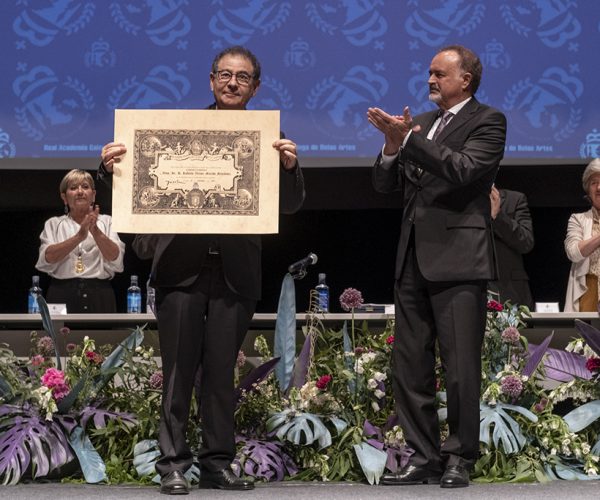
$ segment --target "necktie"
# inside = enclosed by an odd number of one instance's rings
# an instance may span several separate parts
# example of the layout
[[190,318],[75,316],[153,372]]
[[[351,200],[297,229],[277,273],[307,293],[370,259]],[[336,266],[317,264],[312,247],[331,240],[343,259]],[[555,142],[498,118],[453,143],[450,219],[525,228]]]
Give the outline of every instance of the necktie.
[[436,140],[441,133],[452,117],[453,113],[449,111],[444,111],[444,112],[436,130],[435,131],[432,138],[432,141],[436,141]]

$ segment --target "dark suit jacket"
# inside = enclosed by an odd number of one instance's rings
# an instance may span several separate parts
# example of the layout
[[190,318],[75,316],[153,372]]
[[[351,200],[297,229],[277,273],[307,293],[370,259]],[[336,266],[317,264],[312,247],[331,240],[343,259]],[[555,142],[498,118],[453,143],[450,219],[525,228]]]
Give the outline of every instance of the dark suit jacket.
[[501,189],[500,193],[501,207],[496,219],[492,221],[498,266],[498,279],[489,283],[489,289],[499,292],[499,300],[503,302],[509,300],[514,304],[533,306],[533,301],[528,281],[528,276],[525,270],[522,255],[531,251],[534,245],[532,222],[526,197],[523,193]]
[[[157,287],[182,287],[191,285],[196,279],[207,256],[209,247],[214,241],[218,242],[225,279],[230,289],[236,293],[247,298],[259,300],[261,296],[261,235],[182,235],[164,234],[160,235],[146,234],[136,236],[133,243],[133,249],[141,259],[153,259],[151,271],[151,285]],[[304,184],[301,170],[298,166],[293,172],[286,172],[281,166],[280,181],[280,213],[293,213],[301,207],[304,199]]]
[[380,154],[373,171],[373,184],[376,190],[382,192],[400,191],[404,205],[396,265],[396,280],[400,277],[412,229],[414,228],[416,255],[421,272],[426,279],[437,282],[446,281],[488,280],[495,277],[489,194],[504,152],[506,120],[502,113],[472,98],[452,119],[440,134],[436,142],[429,141],[426,137],[437,116],[436,110],[414,117],[413,125],[421,125],[422,131],[411,134],[392,168],[384,168]]

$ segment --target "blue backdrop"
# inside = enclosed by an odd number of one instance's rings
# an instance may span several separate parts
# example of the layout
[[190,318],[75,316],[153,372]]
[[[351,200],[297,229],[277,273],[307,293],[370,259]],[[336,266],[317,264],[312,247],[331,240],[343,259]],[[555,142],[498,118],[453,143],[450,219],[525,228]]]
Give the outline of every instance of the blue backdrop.
[[375,157],[383,138],[366,121],[366,107],[377,106],[398,114],[408,104],[414,114],[434,108],[428,101],[428,64],[437,49],[452,42],[467,45],[479,54],[485,67],[478,99],[504,111],[508,117],[507,159],[600,157],[599,73],[600,1],[596,0],[385,0],[192,0],[3,0],[0,10],[3,69],[1,76],[0,158],[41,157],[98,157],[101,145],[112,139],[114,108],[202,108],[212,102],[208,76],[213,56],[227,45],[244,44],[256,53],[263,64],[262,87],[251,105],[253,109],[281,109],[282,129],[297,142],[303,157]]

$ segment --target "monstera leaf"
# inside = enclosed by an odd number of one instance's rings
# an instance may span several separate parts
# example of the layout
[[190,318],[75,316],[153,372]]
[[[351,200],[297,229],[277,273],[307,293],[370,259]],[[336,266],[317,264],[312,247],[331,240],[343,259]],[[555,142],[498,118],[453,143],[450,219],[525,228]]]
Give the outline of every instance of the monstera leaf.
[[[331,445],[332,441],[331,434],[319,416],[309,413],[300,413],[291,409],[287,409],[272,416],[266,423],[268,432],[276,432],[276,437],[282,441],[286,440],[298,445],[310,445],[316,441],[319,445],[321,449]],[[338,433],[342,431],[348,424],[344,421],[335,417],[327,417],[334,425]]]
[[581,406],[576,408],[563,417],[569,428],[570,432],[576,433],[582,430],[598,419],[600,418],[600,400],[589,402]]
[[555,456],[553,463],[546,464],[544,468],[549,479],[554,480],[562,479],[563,480],[597,480],[598,476],[591,476],[585,473],[581,466],[578,464],[573,464],[573,465],[565,463]]
[[135,467],[137,474],[141,477],[148,475],[156,474],[155,465],[161,453],[158,447],[158,440],[152,440],[146,439],[135,444],[133,452],[134,456],[133,461],[133,466]]
[[492,442],[498,450],[500,442],[506,454],[512,454],[517,452],[522,449],[526,442],[526,439],[522,432],[518,423],[508,414],[506,410],[516,411],[524,416],[533,422],[537,422],[537,416],[528,410],[522,407],[503,403],[498,403],[494,406],[489,406],[484,403],[480,403],[480,441],[486,443],[489,447]]
[[74,459],[68,440],[62,427],[55,421],[42,419],[38,413],[29,405],[18,406],[10,405],[1,405],[0,410],[0,474],[3,484],[17,484],[30,465],[33,478],[43,477]]
[[249,439],[244,437],[237,440],[243,444],[240,454],[240,464],[243,468],[245,474],[256,478],[265,479],[268,481],[281,481],[287,476],[293,476],[299,471],[292,459],[284,450],[283,444],[278,442]]
[[118,412],[107,410],[93,406],[87,406],[80,411],[80,424],[83,429],[87,429],[88,421],[92,418],[94,426],[97,429],[105,428],[108,422],[119,418],[126,426],[131,427],[137,424],[138,420],[133,414],[122,412]]

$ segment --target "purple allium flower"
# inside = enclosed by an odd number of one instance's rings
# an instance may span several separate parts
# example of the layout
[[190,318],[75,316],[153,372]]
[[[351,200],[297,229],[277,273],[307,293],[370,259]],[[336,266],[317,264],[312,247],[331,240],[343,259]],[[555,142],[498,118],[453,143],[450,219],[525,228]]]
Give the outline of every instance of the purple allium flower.
[[343,291],[340,297],[340,302],[341,306],[345,311],[349,311],[356,308],[361,306],[363,303],[363,298],[361,292],[353,288],[348,288]]
[[152,389],[161,389],[163,384],[163,373],[160,369],[152,374],[149,380],[149,384]]
[[246,362],[246,358],[245,353],[241,350],[239,350],[236,362],[236,366],[239,368],[243,367]]
[[520,340],[520,334],[519,330],[515,327],[512,326],[507,328],[501,333],[501,337],[504,342],[508,344],[518,344]]
[[51,357],[54,353],[54,345],[52,340],[50,336],[45,336],[40,338],[37,342],[37,349],[42,356],[46,357]]
[[60,333],[64,336],[68,335],[70,332],[70,328],[65,326],[60,329]]
[[74,343],[68,343],[66,346],[66,348],[67,352],[71,354],[75,352],[77,348],[77,345]]
[[518,376],[512,375],[508,375],[503,377],[501,381],[501,392],[511,397],[515,398],[519,397],[523,389],[523,385],[521,380]]

